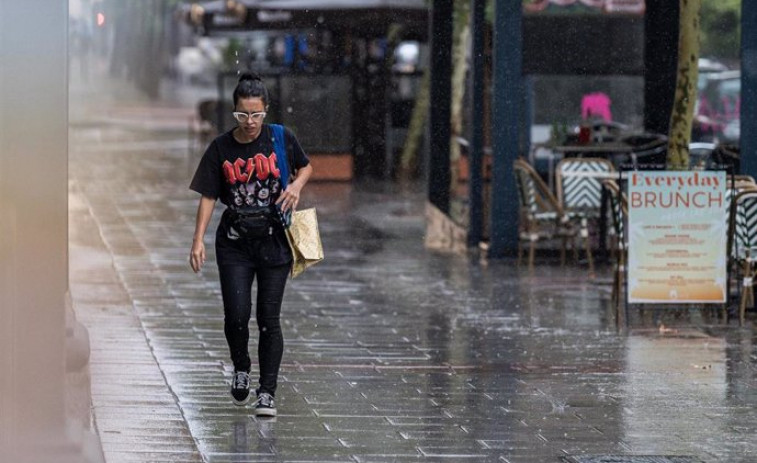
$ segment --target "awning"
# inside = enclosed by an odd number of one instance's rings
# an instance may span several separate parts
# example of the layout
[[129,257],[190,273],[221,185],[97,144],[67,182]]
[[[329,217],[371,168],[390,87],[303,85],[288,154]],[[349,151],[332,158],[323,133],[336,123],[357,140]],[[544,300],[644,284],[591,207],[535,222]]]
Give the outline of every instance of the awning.
[[249,30],[286,30],[307,29],[350,30],[364,37],[385,35],[391,24],[399,24],[405,27],[405,37],[423,39],[427,35],[428,7],[425,0],[217,0],[208,2],[184,4],[178,8],[178,17],[199,28],[207,35],[223,32]]
[[340,9],[357,10],[364,9],[386,9],[409,10],[413,9],[427,11],[427,6],[425,0],[317,0],[260,0],[250,3],[255,3],[261,7],[282,9],[301,10],[307,9],[312,10],[327,10]]

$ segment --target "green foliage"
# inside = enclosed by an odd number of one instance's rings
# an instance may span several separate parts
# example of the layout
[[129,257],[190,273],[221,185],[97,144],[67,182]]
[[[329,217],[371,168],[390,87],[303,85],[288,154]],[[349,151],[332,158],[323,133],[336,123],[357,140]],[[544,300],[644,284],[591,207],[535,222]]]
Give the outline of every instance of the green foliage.
[[223,49],[223,63],[226,70],[238,70],[239,67],[238,63],[241,58],[242,51],[243,51],[242,43],[237,37],[233,37],[229,39],[227,46]]
[[701,14],[701,38],[702,56],[711,56],[718,59],[731,60],[737,60],[740,55],[741,0],[703,0]]

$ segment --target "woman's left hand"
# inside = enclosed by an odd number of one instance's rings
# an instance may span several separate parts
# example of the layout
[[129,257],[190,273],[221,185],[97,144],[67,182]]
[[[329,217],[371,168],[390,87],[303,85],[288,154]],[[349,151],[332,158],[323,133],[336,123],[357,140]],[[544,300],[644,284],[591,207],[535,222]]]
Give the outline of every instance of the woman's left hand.
[[287,186],[286,190],[284,190],[278,199],[276,203],[277,205],[281,204],[281,210],[285,212],[291,209],[292,211],[296,210],[299,201],[301,189],[302,187],[295,182],[293,182]]

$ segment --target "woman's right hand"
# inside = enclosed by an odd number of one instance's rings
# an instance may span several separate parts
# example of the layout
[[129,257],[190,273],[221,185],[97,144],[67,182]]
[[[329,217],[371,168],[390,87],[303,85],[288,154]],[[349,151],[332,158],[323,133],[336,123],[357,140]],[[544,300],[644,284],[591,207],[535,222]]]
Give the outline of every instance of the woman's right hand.
[[205,249],[204,241],[195,239],[193,242],[191,251],[190,256],[190,264],[194,272],[196,273],[200,271],[205,261],[206,256]]
[[215,203],[217,199],[203,195],[198,206],[196,221],[195,231],[193,235],[193,242],[190,254],[190,265],[195,273],[200,271],[205,261],[206,257],[204,242],[205,232],[210,221]]

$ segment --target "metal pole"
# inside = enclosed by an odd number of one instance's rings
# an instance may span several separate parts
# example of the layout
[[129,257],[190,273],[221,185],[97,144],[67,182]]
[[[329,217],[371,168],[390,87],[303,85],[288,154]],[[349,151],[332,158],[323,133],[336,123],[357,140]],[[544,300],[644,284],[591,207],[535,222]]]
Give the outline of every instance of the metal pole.
[[472,4],[472,67],[471,92],[472,98],[471,121],[471,140],[469,153],[470,169],[470,213],[468,235],[468,247],[475,247],[481,242],[483,234],[483,178],[482,174],[484,135],[484,56],[485,10],[486,0],[471,0]]
[[450,147],[451,129],[450,125],[451,111],[451,76],[452,25],[453,9],[451,0],[434,0],[431,13],[431,60],[430,113],[431,149],[429,163],[429,189],[428,198],[431,203],[444,213],[448,213],[450,206],[450,185],[451,181],[450,158]]
[[494,36],[494,86],[492,124],[493,146],[493,170],[491,202],[491,236],[489,256],[493,258],[513,255],[517,252],[518,234],[518,216],[515,184],[512,175],[512,164],[519,154],[520,124],[522,100],[522,2],[517,0],[498,1],[495,7]]

